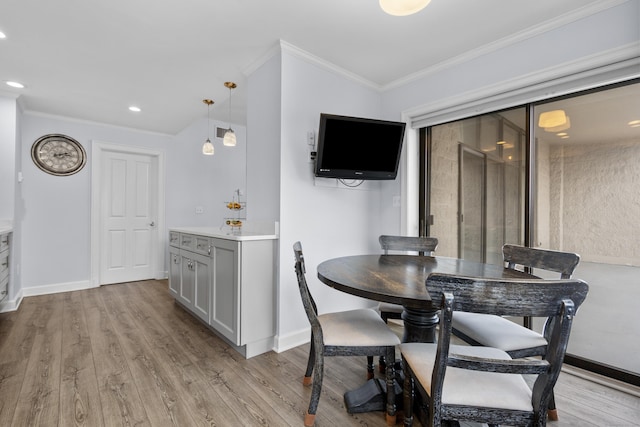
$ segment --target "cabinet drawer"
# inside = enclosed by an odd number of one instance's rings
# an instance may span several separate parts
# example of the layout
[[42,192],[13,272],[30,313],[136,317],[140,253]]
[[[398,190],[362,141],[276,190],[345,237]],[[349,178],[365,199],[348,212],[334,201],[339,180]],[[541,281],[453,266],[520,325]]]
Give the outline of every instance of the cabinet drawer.
[[194,250],[195,244],[195,236],[188,234],[180,234],[180,247],[187,250]]
[[9,272],[9,253],[10,252],[7,251],[0,253],[0,280],[1,280],[8,276]]
[[170,246],[180,247],[180,233],[171,231],[169,235],[169,242]]
[[198,236],[194,236],[195,247],[194,248],[194,252],[199,253],[205,255],[211,255],[211,242],[209,238],[205,237]]
[[3,279],[0,279],[0,301],[2,301],[8,294],[8,286],[9,278],[8,276]]
[[7,233],[5,234],[0,235],[0,252],[1,252],[8,249],[9,247],[9,234]]

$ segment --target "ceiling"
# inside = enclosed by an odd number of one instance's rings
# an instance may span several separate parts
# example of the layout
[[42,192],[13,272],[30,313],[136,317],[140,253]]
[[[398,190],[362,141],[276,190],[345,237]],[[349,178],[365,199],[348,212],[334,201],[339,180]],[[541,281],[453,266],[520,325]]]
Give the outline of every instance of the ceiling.
[[[56,115],[173,135],[208,113],[203,98],[212,98],[211,118],[227,122],[229,90],[222,83],[234,80],[238,85],[231,99],[231,122],[246,124],[246,74],[283,41],[364,80],[372,87],[383,90],[420,73],[460,57],[501,45],[535,28],[553,28],[554,24],[585,16],[617,2],[597,0],[538,0],[530,2],[507,0],[434,0],[422,12],[406,17],[393,17],[382,12],[376,0],[166,0],[162,2],[155,0],[2,0],[0,7],[0,30],[8,36],[0,42],[0,81],[15,80],[27,85],[19,90],[3,85],[0,94],[17,95],[25,111]],[[143,110],[137,114],[127,110],[131,104]]]

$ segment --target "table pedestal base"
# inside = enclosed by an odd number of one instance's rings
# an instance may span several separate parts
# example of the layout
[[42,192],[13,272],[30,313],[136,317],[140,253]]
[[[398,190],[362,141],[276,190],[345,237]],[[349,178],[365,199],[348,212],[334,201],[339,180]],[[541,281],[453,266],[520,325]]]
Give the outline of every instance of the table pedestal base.
[[[348,391],[344,394],[344,401],[347,408],[347,412],[351,414],[356,413],[360,413],[376,411],[386,411],[386,398],[387,394],[386,387],[386,380],[377,378],[369,380],[363,385],[357,389]],[[402,409],[403,395],[402,387],[397,380],[394,383],[396,399],[396,410]]]
[[438,310],[432,309],[420,309],[405,307],[401,316],[404,323],[404,332],[402,342],[407,343],[413,342],[434,343],[436,340],[436,328],[439,322]]
[[[359,388],[349,391],[344,394],[344,399],[348,413],[359,413],[375,411],[386,411],[386,382],[382,379],[371,379]],[[438,310],[405,308],[401,316],[404,323],[404,332],[402,342],[435,342],[436,333],[435,332],[439,321]],[[402,407],[403,401],[402,388],[404,380],[404,376],[402,370],[402,365],[400,361],[396,361],[395,369],[396,371],[395,391],[396,397],[396,406],[399,411]]]

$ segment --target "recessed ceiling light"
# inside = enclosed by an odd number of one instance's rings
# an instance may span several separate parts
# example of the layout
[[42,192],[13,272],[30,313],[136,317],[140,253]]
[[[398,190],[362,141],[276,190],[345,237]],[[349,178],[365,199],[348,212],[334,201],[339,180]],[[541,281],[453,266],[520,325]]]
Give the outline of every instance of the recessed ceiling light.
[[22,84],[18,82],[12,81],[6,81],[6,84],[9,86],[16,88],[23,88],[26,87]]
[[640,127],[640,120],[633,120],[629,122],[628,121],[628,125],[632,127]]
[[0,39],[5,39],[6,37],[5,32],[4,34],[1,30],[0,33]]
[[129,110],[135,112],[139,112],[142,110],[139,107],[135,106],[131,106],[130,105]]
[[561,139],[568,139],[571,137],[568,135],[563,135],[565,136],[561,136]]
[[556,135],[561,137],[569,135],[565,132],[559,132],[561,133],[557,133]]

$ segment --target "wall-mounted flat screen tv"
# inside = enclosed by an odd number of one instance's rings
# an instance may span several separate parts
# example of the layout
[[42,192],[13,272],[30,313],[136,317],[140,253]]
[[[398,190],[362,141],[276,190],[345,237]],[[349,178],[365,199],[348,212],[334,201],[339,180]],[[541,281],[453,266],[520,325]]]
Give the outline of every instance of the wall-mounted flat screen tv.
[[405,123],[365,118],[343,116],[321,113],[315,169],[315,176],[319,177],[364,180],[391,180],[396,179],[405,131]]

